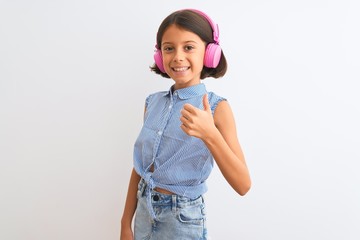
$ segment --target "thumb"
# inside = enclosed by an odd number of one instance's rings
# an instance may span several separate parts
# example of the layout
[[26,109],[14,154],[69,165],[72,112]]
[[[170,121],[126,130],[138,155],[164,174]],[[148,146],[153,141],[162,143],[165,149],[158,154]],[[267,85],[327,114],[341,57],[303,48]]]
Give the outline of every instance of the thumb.
[[209,103],[208,98],[208,94],[204,94],[203,99],[203,101],[204,111],[211,112],[210,104]]

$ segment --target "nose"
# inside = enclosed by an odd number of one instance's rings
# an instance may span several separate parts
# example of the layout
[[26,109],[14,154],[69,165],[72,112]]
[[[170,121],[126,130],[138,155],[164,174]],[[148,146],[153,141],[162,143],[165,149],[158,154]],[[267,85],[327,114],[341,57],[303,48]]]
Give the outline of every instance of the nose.
[[184,60],[185,56],[184,55],[184,51],[183,53],[182,49],[177,49],[175,52],[175,54],[173,60],[175,62],[180,62]]

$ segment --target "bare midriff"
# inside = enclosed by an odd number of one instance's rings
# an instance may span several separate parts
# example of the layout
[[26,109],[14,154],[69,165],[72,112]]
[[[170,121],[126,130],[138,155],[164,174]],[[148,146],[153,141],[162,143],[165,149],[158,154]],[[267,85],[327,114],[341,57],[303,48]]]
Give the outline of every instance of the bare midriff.
[[154,187],[154,190],[160,193],[170,195],[171,195],[175,194],[165,189],[160,188],[156,187],[155,189]]

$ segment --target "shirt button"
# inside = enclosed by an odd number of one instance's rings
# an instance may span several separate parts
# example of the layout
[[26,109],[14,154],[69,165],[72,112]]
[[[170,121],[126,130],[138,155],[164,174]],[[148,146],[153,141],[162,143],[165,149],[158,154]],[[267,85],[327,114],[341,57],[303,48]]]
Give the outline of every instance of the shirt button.
[[172,107],[172,105],[169,105],[169,109],[173,108]]
[[162,135],[162,131],[158,131],[158,133],[157,131],[158,135]]

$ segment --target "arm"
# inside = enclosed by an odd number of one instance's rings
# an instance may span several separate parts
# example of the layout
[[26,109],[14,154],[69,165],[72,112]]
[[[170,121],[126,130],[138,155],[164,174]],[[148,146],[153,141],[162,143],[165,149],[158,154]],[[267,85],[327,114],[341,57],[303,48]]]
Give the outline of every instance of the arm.
[[122,240],[133,239],[133,235],[131,227],[133,217],[136,209],[137,201],[137,192],[138,184],[140,180],[140,176],[136,173],[134,169],[133,168],[132,173],[130,179],[126,201],[121,222],[121,228],[120,239]]
[[245,195],[251,187],[251,182],[249,173],[241,147],[238,140],[235,122],[230,106],[226,100],[219,103],[214,113],[214,117],[212,116],[207,97],[205,94],[204,99],[204,110],[201,110],[189,104],[185,104],[182,113],[181,120],[183,124],[181,127],[187,134],[202,139],[212,154],[220,170],[227,181],[238,194]]
[[238,140],[234,117],[230,107],[227,101],[221,101],[217,107],[214,114],[214,120],[216,128],[208,133],[210,135],[203,140],[211,152],[221,171],[227,181],[232,187],[237,192],[241,195],[245,195],[251,187],[251,182],[249,173],[241,147]]

